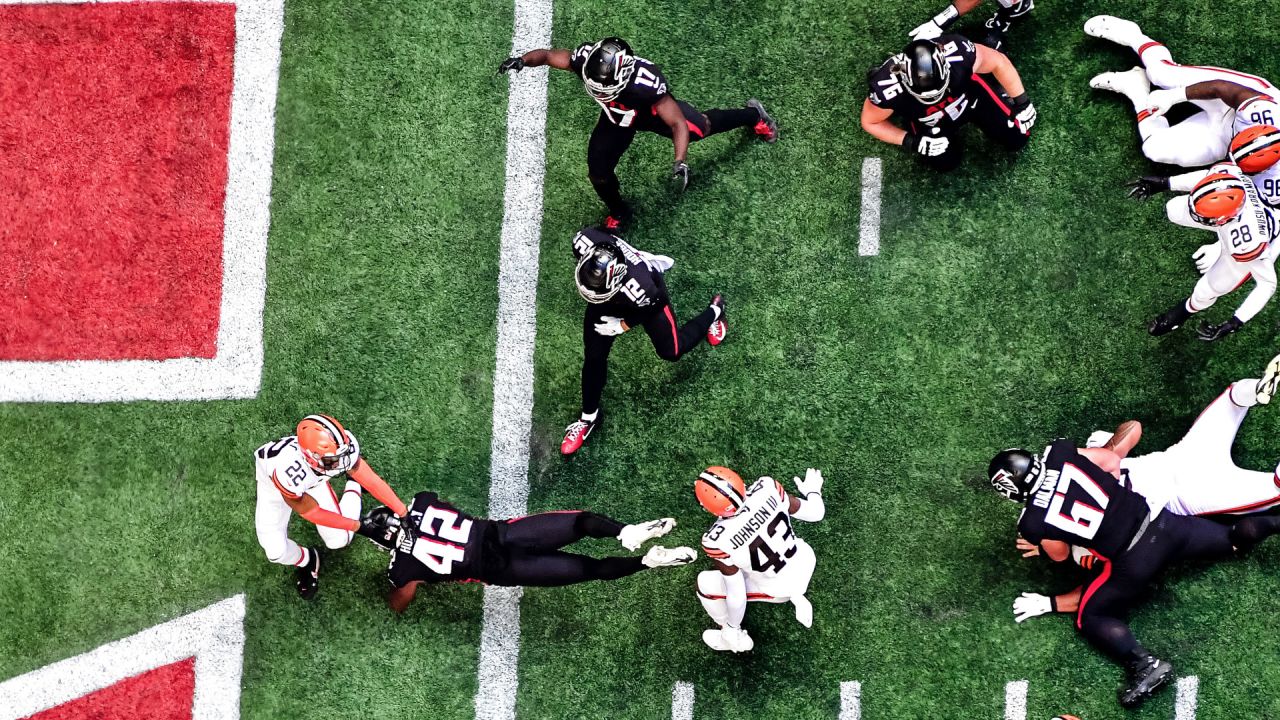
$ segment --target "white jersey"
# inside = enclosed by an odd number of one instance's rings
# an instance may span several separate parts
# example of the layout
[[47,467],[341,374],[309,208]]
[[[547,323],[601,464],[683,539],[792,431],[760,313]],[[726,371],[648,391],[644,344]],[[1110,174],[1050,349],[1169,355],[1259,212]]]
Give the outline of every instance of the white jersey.
[[792,575],[804,575],[802,584],[807,585],[808,575],[812,573],[812,549],[792,531],[788,497],[781,484],[769,477],[761,477],[747,489],[745,501],[737,513],[731,517],[718,519],[702,539],[704,552],[717,561],[734,566],[746,573],[748,580],[777,578],[786,582]]
[[[295,436],[287,436],[276,441],[265,444],[255,451],[255,462],[258,481],[273,484],[282,495],[290,499],[300,499],[303,494],[343,472],[339,470],[324,472],[313,469],[305,460]],[[348,430],[346,440],[353,448],[351,468],[359,461],[359,444]]]

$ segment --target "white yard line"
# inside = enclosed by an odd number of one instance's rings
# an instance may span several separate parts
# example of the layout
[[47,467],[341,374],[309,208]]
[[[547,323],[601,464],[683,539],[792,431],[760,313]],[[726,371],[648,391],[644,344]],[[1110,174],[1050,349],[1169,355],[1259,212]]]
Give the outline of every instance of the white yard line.
[[1027,703],[1028,681],[1024,680],[1007,682],[1005,689],[1005,707],[1004,716],[1005,720],[1026,720],[1027,714]]
[[[267,240],[269,228],[276,99],[284,0],[236,0],[236,36],[227,160],[228,166],[224,213],[222,296],[215,356],[211,359],[188,358],[154,361],[62,361],[44,362],[0,361],[0,402],[106,402],[140,400],[203,400],[256,397],[260,387],[263,361],[262,317],[265,300]],[[70,4],[81,0],[0,0],[0,4]],[[113,2],[138,2],[134,0],[109,0]]]
[[1175,720],[1195,720],[1198,698],[1198,676],[1189,676],[1178,679],[1176,689],[1175,712]]
[[840,703],[839,720],[861,720],[861,684],[857,681],[845,681],[840,683]]
[[880,244],[880,232],[882,165],[880,158],[864,158],[861,171],[861,204],[858,251],[860,256],[874,256],[879,254]]
[[672,705],[671,716],[672,720],[692,720],[695,697],[695,690],[691,682],[678,681],[673,685],[672,696]]
[[[492,423],[490,517],[518,517],[527,513],[529,446],[532,423],[536,299],[545,165],[545,132],[547,101],[547,68],[538,68],[510,74],[505,192],[499,269],[497,336]],[[486,586],[474,716],[483,720],[509,720],[515,717],[518,676],[521,589]],[[515,0],[512,52],[516,54],[551,45],[552,0]]]

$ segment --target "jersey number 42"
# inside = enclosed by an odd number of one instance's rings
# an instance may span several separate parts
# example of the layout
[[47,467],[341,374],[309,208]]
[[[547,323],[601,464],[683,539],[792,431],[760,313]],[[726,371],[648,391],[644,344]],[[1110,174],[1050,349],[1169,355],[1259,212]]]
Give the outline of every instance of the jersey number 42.
[[413,547],[412,555],[429,569],[441,575],[449,575],[455,562],[465,561],[466,545],[473,522],[468,519],[460,519],[456,512],[436,507],[430,507],[423,515],[420,527],[420,534]]

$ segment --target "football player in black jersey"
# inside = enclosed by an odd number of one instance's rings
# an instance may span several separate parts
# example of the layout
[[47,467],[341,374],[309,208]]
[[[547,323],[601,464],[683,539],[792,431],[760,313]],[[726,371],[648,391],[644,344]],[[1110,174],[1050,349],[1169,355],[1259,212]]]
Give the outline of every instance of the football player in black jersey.
[[416,493],[403,522],[387,507],[374,508],[364,517],[364,524],[381,528],[381,533],[370,536],[374,543],[391,553],[387,574],[393,589],[387,600],[393,611],[402,612],[412,600],[420,584],[454,581],[474,581],[503,586],[561,586],[590,581],[619,579],[645,569],[685,565],[696,559],[696,553],[689,547],[666,548],[654,545],[643,556],[595,558],[563,551],[563,547],[587,537],[616,539],[628,550],[637,550],[646,542],[669,533],[677,524],[671,517],[628,526],[607,516],[585,511],[550,512],[506,520],[491,520],[470,516],[428,491]]
[[[964,136],[959,130],[972,120],[990,139],[1015,152],[1024,148],[1038,116],[1016,69],[1004,54],[958,35],[946,34],[932,40],[916,40],[869,73],[870,93],[861,110],[862,129],[883,142],[899,146],[937,170],[950,171],[958,167],[964,156]],[[990,74],[999,85],[994,86],[981,76]],[[895,114],[905,125],[905,129],[891,122]]]
[[580,448],[599,422],[600,402],[607,377],[608,357],[616,337],[637,326],[642,326],[661,359],[676,362],[700,343],[704,337],[712,346],[721,344],[727,333],[724,298],[719,294],[715,295],[706,309],[682,326],[677,326],[674,309],[664,282],[664,273],[675,264],[671,258],[637,250],[617,235],[596,227],[587,227],[577,233],[572,242],[576,264],[575,279],[579,294],[588,302],[583,323],[582,412],[580,418],[567,427],[561,446],[562,455],[571,455]]
[[[1002,49],[1006,35],[1015,23],[1023,18],[1034,9],[1034,0],[997,0],[999,8],[994,15],[985,22],[986,32],[978,41],[982,44],[997,50]],[[954,0],[930,20],[910,31],[909,35],[913,40],[937,38],[946,32],[959,18],[981,4],[982,0]]]
[[1118,693],[1119,702],[1126,708],[1138,707],[1173,676],[1172,664],[1155,657],[1135,639],[1125,619],[1147,584],[1169,565],[1185,560],[1216,560],[1246,551],[1280,529],[1280,517],[1249,516],[1226,525],[1201,517],[1175,515],[1149,501],[1120,482],[1120,456],[1108,447],[1079,449],[1063,438],[1051,444],[1040,457],[1019,449],[1002,451],[991,461],[988,471],[993,488],[1009,499],[1026,505],[1017,524],[1020,536],[1056,561],[1066,560],[1073,545],[1091,552],[1099,562],[1099,573],[1080,598],[1076,627],[1091,645],[1127,668],[1128,682]]
[[715,134],[746,127],[766,142],[773,143],[779,138],[777,125],[758,100],[750,99],[743,108],[707,110],[704,114],[688,103],[674,98],[659,67],[650,61],[635,55],[626,41],[612,36],[593,43],[586,43],[571,51],[567,49],[538,49],[502,61],[499,73],[546,65],[575,73],[580,77],[588,93],[602,109],[588,146],[588,174],[595,191],[608,208],[609,215],[604,222],[606,229],[615,230],[630,219],[632,211],[621,195],[615,168],[638,131],[652,132],[672,139],[674,146],[673,179],[683,191],[690,174],[686,156],[689,143]]

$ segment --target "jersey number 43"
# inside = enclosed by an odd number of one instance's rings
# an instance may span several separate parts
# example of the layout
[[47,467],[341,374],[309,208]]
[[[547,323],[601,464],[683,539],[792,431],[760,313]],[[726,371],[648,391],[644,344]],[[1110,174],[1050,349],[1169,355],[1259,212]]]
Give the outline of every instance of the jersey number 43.
[[762,573],[773,571],[774,575],[784,568],[788,559],[795,555],[798,550],[787,514],[779,513],[770,521],[765,533],[757,535],[748,546],[752,571]]

